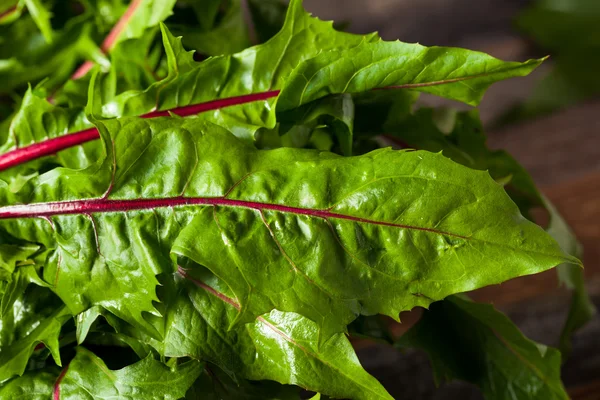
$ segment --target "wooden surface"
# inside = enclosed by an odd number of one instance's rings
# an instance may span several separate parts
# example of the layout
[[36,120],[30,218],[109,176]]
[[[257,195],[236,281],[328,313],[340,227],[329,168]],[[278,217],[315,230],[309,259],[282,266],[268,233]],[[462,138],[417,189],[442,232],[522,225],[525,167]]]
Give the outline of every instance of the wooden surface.
[[[600,309],[600,98],[545,117],[490,132],[489,146],[508,150],[523,164],[570,225],[584,246],[584,262],[588,288],[596,305]],[[324,19],[347,20],[351,22],[351,30],[360,33],[378,30],[384,38],[427,44],[460,46],[484,51],[503,59],[520,60],[545,55],[532,48],[513,30],[512,21],[515,13],[529,1],[523,0],[479,0],[419,0],[305,0],[307,8]],[[568,308],[570,294],[565,288],[559,288],[555,270],[541,274],[520,278],[472,293],[477,300],[491,302],[507,313],[531,339],[551,345],[557,342]],[[414,399],[482,399],[477,390],[463,383],[447,384],[436,390],[426,356],[418,350],[402,354],[382,345],[366,345],[362,342],[357,349],[362,364],[381,381],[395,398]],[[572,398],[576,400],[600,400],[600,318],[596,318],[574,336],[572,357],[563,366],[563,379]],[[490,122],[516,102],[525,98],[535,84],[552,66],[548,63],[529,77],[506,81],[492,86],[480,108],[483,121]],[[419,310],[401,316],[404,323],[395,327],[396,334],[400,334],[419,318]],[[430,105],[444,105],[448,102],[427,96],[422,103]]]

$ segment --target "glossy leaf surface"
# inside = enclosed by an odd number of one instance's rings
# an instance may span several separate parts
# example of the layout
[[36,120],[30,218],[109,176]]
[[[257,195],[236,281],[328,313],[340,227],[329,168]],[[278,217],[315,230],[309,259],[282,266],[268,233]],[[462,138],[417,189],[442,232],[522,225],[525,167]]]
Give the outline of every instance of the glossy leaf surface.
[[209,276],[200,268],[195,272],[209,282],[212,286],[203,283],[190,275],[193,271],[182,271],[164,283],[164,317],[173,324],[166,325],[160,320],[155,322],[165,327],[163,342],[155,344],[161,354],[173,357],[186,355],[203,359],[215,364],[233,377],[254,380],[272,380],[284,384],[292,384],[315,391],[321,391],[337,398],[370,399],[391,399],[383,387],[371,376],[363,370],[345,334],[337,334],[319,345],[319,330],[315,323],[297,314],[274,311],[260,317],[255,321],[230,330],[226,328],[237,318],[239,306],[225,285]]
[[41,243],[51,251],[44,269],[44,279],[56,283],[55,290],[75,314],[97,303],[131,323],[145,325],[140,312],[154,312],[156,274],[172,270],[171,254],[178,254],[208,267],[232,288],[242,307],[242,321],[276,309],[306,315],[324,328],[324,337],[342,330],[358,314],[381,313],[396,317],[398,313],[457,293],[548,269],[562,262],[573,262],[543,230],[521,217],[516,206],[487,174],[462,167],[439,154],[382,150],[358,157],[344,158],[328,153],[290,149],[258,151],[214,125],[203,125],[194,120],[164,118],[151,120],[129,119],[101,123],[108,156],[103,163],[84,170],[56,169],[31,180],[17,193],[2,192],[4,204],[31,203],[0,208],[0,226],[17,239]]
[[[391,135],[385,141],[406,147],[412,147],[441,153],[461,164],[480,170],[487,170],[495,180],[505,185],[507,192],[519,207],[522,213],[532,219],[530,212],[537,207],[542,207],[547,211],[550,219],[547,232],[552,235],[566,253],[581,256],[581,245],[554,206],[540,193],[532,179],[525,169],[505,151],[489,149],[486,144],[486,136],[476,111],[456,113],[450,110],[444,117],[450,123],[445,133],[439,110],[421,109],[413,114],[392,112],[379,120],[385,122],[380,126],[359,126],[359,135],[369,134],[368,128],[387,132]],[[557,269],[560,282],[573,291],[570,311],[561,335],[560,347],[566,357],[570,349],[570,339],[573,333],[591,320],[596,311],[585,288],[583,270],[578,266],[562,264]],[[360,106],[358,112],[359,119],[367,118],[371,113],[370,109]]]
[[87,350],[81,347],[77,349],[77,354],[66,369],[64,374],[54,386],[54,393],[59,392],[61,399],[75,399],[92,394],[92,398],[102,399],[111,397],[124,398],[160,398],[177,400],[184,397],[187,390],[201,373],[202,364],[196,361],[190,361],[171,369],[160,362],[148,357],[134,364],[119,370],[109,370],[102,360]]
[[38,344],[43,343],[50,351],[55,362],[60,366],[61,362],[58,341],[61,327],[71,315],[56,297],[49,289],[28,283],[33,279],[22,267],[12,278],[15,285],[10,285],[3,294],[3,308],[9,306],[5,302],[7,296],[13,296],[9,310],[4,310],[0,320],[1,324],[0,331],[0,383],[16,375],[21,375],[25,371],[30,357]]
[[150,358],[146,358],[136,363],[118,370],[110,370],[100,358],[84,348],[79,347],[73,360],[64,368],[62,372],[55,368],[50,368],[42,371],[28,373],[21,377],[11,380],[0,389],[0,396],[4,398],[53,399],[57,400],[78,399],[86,398],[93,399],[101,399],[114,398],[122,399],[157,398],[175,400],[183,398],[186,392],[200,374],[202,370],[202,364],[196,361],[189,361],[172,368],[168,367],[161,362]]
[[[283,111],[292,109],[332,93],[360,92],[383,87],[401,87],[428,92],[469,103],[475,103],[491,83],[514,76],[521,76],[528,73],[541,62],[533,60],[526,63],[507,63],[483,54],[462,49],[432,48],[397,42],[383,42],[374,34],[364,36],[347,34],[335,31],[331,23],[312,18],[303,10],[301,0],[291,2],[283,29],[265,44],[253,47],[236,54],[211,58],[196,65],[191,56],[163,25],[163,40],[168,61],[168,73],[166,78],[152,84],[145,90],[129,90],[111,99],[94,99],[93,111],[105,117],[117,117],[127,115],[168,115],[155,110],[170,110],[179,115],[192,115],[203,111],[201,118],[224,127],[239,137],[252,141],[260,128],[272,129],[276,127],[276,110]],[[320,78],[311,81],[310,88],[301,87],[307,80],[302,76],[334,57],[336,64],[321,71],[321,77],[329,71],[339,77],[335,82]],[[209,102],[215,102],[212,107],[198,107]],[[349,146],[346,140],[344,151],[348,154]],[[282,89],[281,99],[276,99]],[[308,97],[303,93],[309,89]]]
[[374,43],[364,43],[353,49],[335,50],[321,54],[307,61],[294,70],[278,101],[278,109],[284,110],[296,107],[331,93],[356,93],[378,88],[395,87],[406,88],[429,93],[475,105],[479,103],[485,90],[494,82],[511,77],[525,76],[540,64],[543,60],[531,60],[524,63],[512,63],[501,61],[483,53],[454,48],[432,47],[428,48],[417,44],[378,41]]

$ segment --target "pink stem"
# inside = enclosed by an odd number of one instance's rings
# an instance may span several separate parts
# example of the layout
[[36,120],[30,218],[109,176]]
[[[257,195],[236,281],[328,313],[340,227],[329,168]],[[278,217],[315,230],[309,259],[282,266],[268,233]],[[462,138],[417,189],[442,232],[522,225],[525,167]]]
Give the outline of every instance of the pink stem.
[[59,137],[50,139],[24,147],[16,149],[0,155],[0,171],[10,168],[35,159],[50,155],[62,150],[100,138],[96,128],[90,128],[83,131],[72,133]]
[[97,199],[25,204],[0,207],[0,219],[49,217],[60,215],[124,212],[135,210],[151,209],[194,205],[209,206],[238,207],[262,211],[264,210],[308,216],[326,219],[339,219],[375,225],[422,231],[466,239],[467,237],[430,228],[407,225],[368,219],[345,214],[336,213],[329,210],[294,207],[277,204],[230,199],[223,197],[173,197],[169,198],[136,199],[122,200]]
[[218,298],[227,303],[231,305],[236,309],[240,310],[240,305],[233,299],[228,297],[224,294],[216,290],[202,282],[188,275],[186,271],[180,266],[178,266],[178,274],[184,278],[192,282],[196,285]]
[[[166,111],[155,111],[144,115],[141,117],[149,118],[169,115],[169,112],[182,116],[191,115],[202,112],[245,103],[262,100],[278,96],[281,90],[272,91],[233,97],[211,101],[194,105],[181,107]],[[42,143],[35,144],[0,155],[0,171],[20,164],[42,156],[54,154],[59,151],[74,145],[81,144],[99,137],[97,133],[95,137],[84,136],[85,140],[75,143],[71,143],[63,146],[62,140],[68,141],[71,139],[63,139],[71,135],[81,134],[81,132],[70,134],[54,139],[50,139],[53,143],[53,147],[43,147],[44,151],[38,151],[31,155],[29,148],[33,147],[36,152],[35,146],[42,145]],[[465,78],[459,78],[443,81],[436,81],[425,83],[414,83],[384,87],[371,89],[374,90],[407,89],[411,89],[429,86],[436,86],[459,81],[467,79]]]
[[53,386],[53,400],[60,400],[60,384],[62,381],[68,370],[69,366],[69,363],[61,372]]
[[[83,131],[71,133],[10,151],[0,155],[0,171],[10,168],[35,159],[54,154],[65,149],[91,141],[100,138],[97,128],[89,128]],[[275,97],[279,94],[279,90],[246,95],[214,100],[207,102],[188,106],[180,107],[164,111],[154,111],[143,115],[142,118],[152,118],[166,116],[172,113],[183,117],[221,108],[257,101],[264,100]]]

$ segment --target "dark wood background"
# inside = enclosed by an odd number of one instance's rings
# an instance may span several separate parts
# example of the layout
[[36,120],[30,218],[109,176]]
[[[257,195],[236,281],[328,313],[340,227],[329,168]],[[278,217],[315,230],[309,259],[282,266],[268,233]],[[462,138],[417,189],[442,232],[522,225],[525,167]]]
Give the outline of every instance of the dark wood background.
[[[544,117],[495,130],[488,130],[491,147],[506,149],[522,163],[572,227],[584,246],[584,261],[588,288],[596,305],[600,309],[600,98]],[[359,33],[378,31],[387,40],[397,39],[429,45],[459,46],[484,51],[502,59],[519,61],[545,55],[531,47],[513,28],[513,17],[530,2],[522,0],[305,0],[306,7],[320,18],[350,22],[350,30]],[[568,307],[570,297],[568,291],[559,287],[554,270],[539,275],[517,279],[503,284],[483,289],[474,294],[475,299],[491,302],[510,316],[530,338],[551,345],[557,342]],[[401,354],[381,345],[361,344],[358,351],[363,365],[381,381],[395,398],[412,399],[481,399],[479,393],[468,385],[460,383],[445,384],[436,391],[426,355],[417,351]],[[578,400],[600,400],[600,320],[597,316],[593,321],[575,335],[572,355],[563,368],[563,379],[572,398]],[[480,108],[483,121],[488,123],[518,101],[525,98],[533,86],[552,67],[549,62],[528,77],[498,83],[489,90]],[[397,327],[399,334],[411,324],[409,316],[403,326]],[[429,104],[440,104],[439,100],[427,99]]]

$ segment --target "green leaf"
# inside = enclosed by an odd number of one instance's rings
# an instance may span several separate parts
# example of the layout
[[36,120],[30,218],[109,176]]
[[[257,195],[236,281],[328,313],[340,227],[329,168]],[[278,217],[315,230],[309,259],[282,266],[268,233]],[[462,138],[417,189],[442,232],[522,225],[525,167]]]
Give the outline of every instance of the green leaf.
[[560,379],[560,352],[527,339],[509,319],[490,305],[475,303],[465,298],[454,296],[442,302],[433,304],[416,325],[403,335],[398,344],[399,348],[412,347],[420,348],[427,352],[431,360],[437,383],[458,379],[476,384],[482,391],[486,399],[569,399]]
[[118,370],[110,370],[99,357],[82,347],[78,347],[76,356],[69,364],[62,378],[55,386],[55,390],[60,392],[61,398],[70,399],[77,399],[91,395],[93,399],[118,398],[160,398],[177,400],[184,397],[186,392],[200,374],[202,369],[202,364],[196,361],[189,361],[174,368],[170,368],[149,356],[134,364]]
[[288,110],[332,93],[349,93],[364,92],[372,89],[391,87],[408,88],[464,102],[471,105],[477,105],[482,98],[485,91],[492,83],[508,78],[528,75],[534,69],[544,60],[530,60],[524,63],[504,62],[482,53],[462,49],[438,47],[426,47],[416,44],[380,41],[372,43],[363,43],[355,48],[324,52],[298,66],[291,74],[277,104],[278,110]]
[[[34,89],[29,88],[26,92],[19,108],[6,128],[0,135],[4,140],[0,146],[0,154],[18,150],[37,143],[43,143],[55,138],[69,134],[89,130],[92,126],[85,115],[84,108],[87,103],[89,80],[84,77],[75,81],[71,80],[58,92],[54,94],[52,100],[48,99],[48,89],[43,82]],[[102,91],[96,91],[97,102],[103,104],[111,100],[119,93],[136,88],[144,87],[156,81],[152,71],[155,67],[150,60],[149,52],[159,28],[148,30],[143,37],[121,42],[112,52],[110,58],[112,65],[108,73],[98,75],[97,80],[102,82]],[[32,161],[23,163],[6,171],[0,171],[0,179],[7,183],[9,190],[18,191],[24,183],[40,172],[59,166],[74,168],[85,168],[101,157],[103,151],[101,143],[93,141],[58,152],[50,156],[39,157]]]
[[53,39],[52,27],[50,21],[52,14],[46,8],[42,3],[41,0],[23,0],[26,7],[29,13],[42,33],[47,43],[51,43]]
[[[62,325],[72,316],[68,311],[52,293],[48,288],[35,285],[27,285],[31,279],[27,272],[21,267],[14,278],[15,283],[24,278],[24,283],[17,286],[22,290],[19,296],[12,301],[12,310],[3,313],[0,319],[0,383],[14,376],[23,374],[28,363],[30,357],[39,343],[43,343],[50,351],[57,365],[61,364],[58,339]],[[3,307],[5,302],[3,297]]]
[[[91,126],[81,107],[60,107],[52,104],[46,99],[47,91],[35,89],[30,87],[25,94],[21,106],[11,122],[6,142],[0,148],[0,153],[4,153],[14,149],[23,147],[61,136],[67,133],[80,131]],[[54,157],[47,158],[45,162],[58,164],[74,168],[85,168],[100,157],[98,146],[86,145],[65,151]],[[17,175],[12,171],[0,172],[0,177],[6,180],[13,179]],[[37,170],[35,163],[30,168],[24,167],[22,174],[26,175]]]
[[126,24],[112,43],[111,48],[113,48],[123,41],[142,37],[148,28],[155,27],[170,16],[177,0],[138,0],[131,4],[128,11],[131,12],[130,18],[126,19]]
[[[1,302],[0,303],[0,319],[9,318],[4,321],[4,325],[8,325],[10,318],[16,317],[20,319],[25,315],[15,315],[14,312],[18,313],[22,305],[22,299],[26,288],[31,283],[44,287],[50,286],[40,279],[38,272],[33,265],[20,266],[17,271],[13,273],[3,282],[0,285]],[[6,244],[0,247],[3,257],[5,256]],[[8,249],[8,257],[13,256],[12,249]],[[7,342],[5,340],[0,340],[0,344]],[[33,263],[33,259],[26,262]],[[8,337],[4,335],[4,339]]]
[[[458,293],[545,270],[563,262],[580,263],[564,253],[542,229],[521,217],[516,206],[486,172],[477,172],[454,163],[440,154],[383,150],[348,159],[315,151],[287,149],[260,152],[214,125],[204,125],[193,119],[160,118],[148,120],[134,118],[99,122],[108,156],[104,161],[85,170],[56,169],[29,181],[18,193],[1,192],[0,204],[27,203],[31,205],[0,208],[0,226],[16,239],[44,244],[50,250],[44,269],[44,280],[55,283],[56,292],[75,314],[98,304],[137,327],[146,325],[140,313],[154,311],[156,274],[173,271],[172,254],[179,254],[207,267],[230,286],[243,307],[239,320],[250,320],[275,308],[304,315],[324,327],[323,338],[340,331],[359,314],[382,313],[396,318],[398,313]],[[123,199],[122,209],[113,210],[108,203]],[[30,217],[44,215],[49,219],[12,218],[17,215]],[[51,202],[66,202],[65,206],[53,206]],[[151,203],[136,203],[147,198]]]
[[6,280],[14,271],[17,265],[18,264],[26,261],[35,253],[39,250],[39,246],[32,244],[20,246],[18,245],[4,244],[0,244],[0,281]]
[[299,390],[292,386],[281,385],[270,381],[261,381],[257,382],[238,380],[237,382],[218,368],[212,365],[207,365],[204,371],[191,389],[186,394],[186,400],[299,400]]
[[167,324],[157,318],[155,324],[164,327],[164,340],[155,344],[160,353],[167,357],[189,356],[207,361],[215,364],[236,381],[245,380],[272,380],[284,384],[291,384],[330,395],[337,398],[370,399],[391,399],[383,387],[362,368],[349,341],[344,334],[336,334],[323,343],[319,343],[319,329],[315,323],[295,313],[273,311],[248,324],[238,325],[232,329],[227,329],[237,317],[239,306],[229,289],[221,282],[202,268],[196,268],[194,272],[213,286],[208,286],[181,269],[181,273],[162,282],[162,311]]
[[[585,285],[583,269],[566,264],[557,267],[559,281],[572,291],[572,297],[569,312],[561,333],[560,340],[560,349],[563,355],[563,359],[566,360],[570,353],[572,348],[571,341],[573,334],[592,320],[597,311],[586,289]],[[554,237],[563,249],[571,254],[582,257],[583,253],[582,247],[569,227],[551,203],[544,196],[544,203],[546,208],[549,212],[551,217],[547,232]]]
[[[345,155],[351,155],[352,151],[353,128],[354,122],[354,105],[351,95],[343,95],[329,96],[294,110],[282,113],[278,117],[278,126],[271,130],[264,129],[257,132],[256,139],[257,148],[270,149],[284,147],[306,148],[307,147],[330,151],[334,145],[333,138],[337,141],[336,151]],[[315,135],[320,133],[329,139],[329,144],[319,148],[315,141]]]
[[30,372],[21,377],[11,380],[0,388],[0,397],[7,398],[48,399],[52,397],[58,399],[78,399],[85,398],[96,399],[119,398],[156,398],[176,400],[182,398],[200,374],[202,370],[202,364],[196,361],[190,361],[170,367],[157,360],[147,357],[136,363],[117,370],[110,370],[106,365],[103,360],[84,348],[78,346],[75,357],[61,372],[56,368],[50,368],[40,371]]
[[60,369],[56,367],[48,368],[43,371],[27,372],[22,376],[13,379],[0,386],[0,398],[13,399],[44,400],[52,399],[53,386],[60,373]]
[[[141,37],[120,41],[118,45],[112,48],[109,55],[103,55],[105,61],[93,60],[101,65],[104,72],[98,79],[103,81],[103,90],[101,102],[106,102],[113,99],[118,94],[130,90],[136,90],[147,87],[159,79],[156,71],[158,62],[156,58],[155,42],[159,28],[153,27],[147,29]],[[88,74],[83,77],[75,80],[69,80],[53,97],[53,104],[79,108],[86,106],[88,99],[88,90],[92,74]]]
[[250,41],[248,33],[248,28],[244,20],[241,4],[241,0],[233,0],[228,2],[227,10],[217,26],[214,26],[207,30],[202,27],[171,25],[171,29],[176,36],[183,36],[183,43],[186,48],[190,48],[196,50],[201,54],[212,56],[237,53],[250,46]]
[[249,0],[248,4],[254,26],[259,42],[265,42],[279,32],[285,21],[285,16],[287,11],[288,5],[284,0]]
[[[487,149],[485,136],[477,111],[463,112],[455,114],[449,132],[443,132],[435,121],[437,111],[432,109],[420,109],[414,114],[390,112],[390,117],[378,119],[385,122],[382,126],[371,127],[358,125],[358,129],[372,129],[376,132],[385,131],[405,145],[434,152],[441,152],[455,161],[474,169],[487,170],[496,181],[505,182],[507,192],[520,208],[524,215],[529,216],[531,210],[537,207],[544,207],[549,214],[550,220],[547,231],[559,244],[566,253],[581,257],[581,246],[567,224],[548,199],[541,195],[529,174],[517,161],[504,151]],[[559,280],[573,291],[570,310],[561,335],[560,348],[565,359],[570,350],[570,339],[573,333],[591,320],[596,310],[585,288],[582,267],[565,264],[558,267]],[[358,104],[358,118],[367,118],[371,113],[371,109]],[[367,130],[357,134],[369,136],[372,131]]]
[[47,87],[56,87],[68,79],[80,59],[80,54],[87,50],[91,28],[87,15],[71,20],[62,30],[54,32],[52,43],[46,42],[30,15],[20,18],[12,24],[0,27],[0,36],[4,38],[10,38],[10,44],[0,47],[0,93],[7,93],[13,90],[23,87],[29,83],[34,84],[47,77]]

